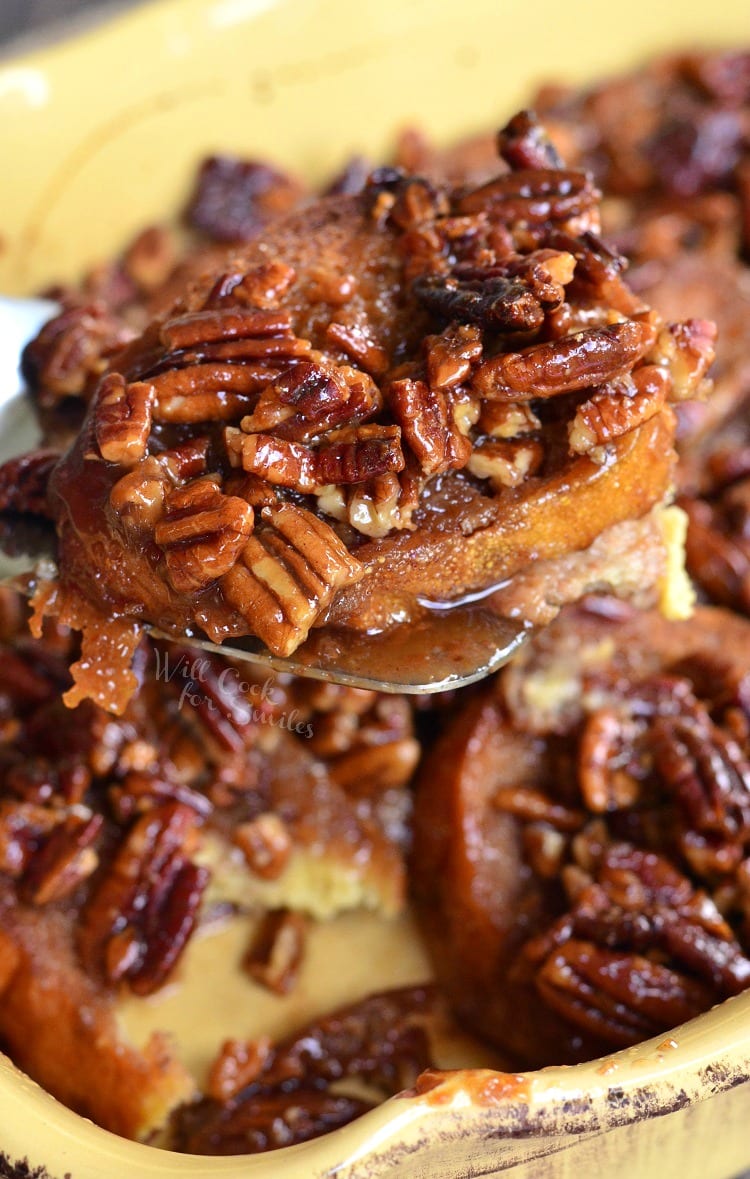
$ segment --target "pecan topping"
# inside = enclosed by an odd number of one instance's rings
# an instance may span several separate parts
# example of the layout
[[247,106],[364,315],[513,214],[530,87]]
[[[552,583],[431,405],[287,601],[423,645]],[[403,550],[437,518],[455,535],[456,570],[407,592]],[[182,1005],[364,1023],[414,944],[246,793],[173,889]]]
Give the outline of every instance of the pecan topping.
[[155,395],[154,385],[142,382],[128,384],[120,374],[112,373],[105,377],[99,386],[94,413],[95,436],[101,454],[105,461],[131,467],[145,456],[152,423],[152,407]]
[[203,892],[208,881],[208,871],[192,863],[188,856],[195,837],[195,813],[181,804],[169,804],[150,811],[138,820],[123,843],[84,911],[78,937],[79,951],[86,970],[103,974],[110,983],[126,979],[134,993],[145,995],[158,988],[172,971],[192,932]]
[[550,222],[565,223],[595,210],[599,195],[586,174],[556,167],[552,169],[521,169],[506,176],[501,176],[463,195],[457,203],[458,212],[469,215],[486,212],[499,216],[507,223],[523,222],[531,225]]
[[20,895],[38,906],[63,899],[68,896],[95,871],[99,862],[99,856],[92,846],[101,831],[104,819],[98,814],[86,819],[71,814],[56,826],[32,861],[23,878]]
[[[369,1103],[340,1093],[349,1081],[363,1082],[387,1096],[413,1084],[419,1074],[433,1065],[426,1035],[420,1023],[432,1010],[436,995],[430,988],[411,987],[375,995],[313,1023],[271,1048],[265,1043],[225,1044],[212,1073],[214,1089],[217,1085],[222,1098],[211,1097],[179,1110],[173,1122],[177,1149],[197,1154],[231,1154],[263,1151],[313,1138],[349,1121],[370,1109]],[[249,1080],[240,1088],[246,1070]]]
[[224,495],[214,477],[204,477],[168,493],[164,502],[164,514],[154,528],[154,539],[163,551],[171,584],[179,591],[196,590],[225,575],[236,562],[254,527],[254,511],[246,502],[235,496]]

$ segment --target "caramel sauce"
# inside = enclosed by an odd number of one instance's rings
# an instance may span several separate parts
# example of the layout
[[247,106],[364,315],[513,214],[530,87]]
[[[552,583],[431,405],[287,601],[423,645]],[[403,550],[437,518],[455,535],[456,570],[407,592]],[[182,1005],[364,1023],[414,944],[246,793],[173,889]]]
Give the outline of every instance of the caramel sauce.
[[[525,623],[502,617],[479,605],[467,604],[451,608],[433,609],[422,616],[377,634],[370,634],[335,628],[326,628],[314,633],[289,659],[283,661],[286,670],[313,677],[398,692],[436,692],[483,678],[508,660],[529,635],[530,629]],[[230,645],[239,654],[258,649],[253,640],[239,639]]]

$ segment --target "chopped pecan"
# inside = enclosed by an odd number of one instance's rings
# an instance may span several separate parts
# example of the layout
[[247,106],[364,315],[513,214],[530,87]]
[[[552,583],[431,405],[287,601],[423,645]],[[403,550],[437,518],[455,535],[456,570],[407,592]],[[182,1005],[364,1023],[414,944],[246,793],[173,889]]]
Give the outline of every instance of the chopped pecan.
[[480,332],[475,326],[455,324],[445,329],[440,335],[427,337],[424,345],[428,382],[431,388],[442,389],[450,388],[466,380],[470,374],[474,365],[481,359],[482,347]]
[[655,365],[645,365],[629,374],[614,380],[599,389],[579,407],[568,427],[568,440],[571,453],[588,454],[593,458],[601,457],[607,444],[642,424],[661,411],[671,391],[671,381],[665,370]]
[[182,953],[194,927],[202,895],[208,881],[208,871],[192,863],[189,857],[196,831],[196,816],[192,810],[178,803],[155,808],[139,818],[119,849],[105,875],[84,909],[78,933],[78,948],[85,968],[94,973],[102,973],[110,983],[126,979],[134,993],[145,995],[157,989],[168,977]]
[[326,330],[326,337],[330,343],[341,348],[363,370],[374,377],[382,377],[388,368],[389,358],[388,353],[377,341],[368,327],[363,324],[331,322]]
[[176,1117],[176,1149],[195,1155],[234,1155],[263,1152],[302,1143],[343,1126],[372,1108],[372,1104],[359,1098],[338,1095],[310,1087],[296,1089],[290,1093],[280,1089],[237,1098],[224,1104],[207,1100],[181,1108]]
[[683,853],[696,870],[703,876],[735,870],[750,844],[750,764],[734,740],[704,712],[691,716],[665,717],[658,720],[653,730],[655,764],[662,779],[684,813],[686,826],[682,839]]
[[304,442],[343,424],[359,424],[378,410],[383,402],[378,388],[368,376],[346,366],[337,367],[302,361],[287,370],[264,388],[252,414],[242,419],[241,428],[247,433],[270,432],[281,438]]
[[288,655],[303,641],[316,618],[329,604],[338,589],[359,579],[364,570],[330,527],[311,512],[288,503],[262,509],[261,516],[265,525],[250,538],[237,563],[220,581],[225,598],[248,622],[252,629],[275,654]]
[[163,551],[170,582],[178,592],[196,590],[221,577],[235,564],[254,527],[254,511],[244,500],[223,494],[215,477],[206,476],[168,492],[164,502],[164,515],[155,526],[154,539]]
[[122,267],[125,273],[136,285],[141,292],[148,293],[154,291],[165,283],[175,266],[177,259],[176,243],[173,234],[164,226],[151,226],[143,230],[126,249],[122,259]]
[[229,427],[225,435],[230,462],[276,485],[290,487],[303,493],[315,493],[325,486],[365,482],[374,477],[393,471],[398,472],[404,468],[404,458],[400,443],[400,427],[365,424],[329,435],[330,441],[315,449],[268,434],[259,433],[247,434]]
[[53,831],[59,820],[59,816],[52,810],[32,802],[18,802],[3,799],[0,803],[0,871],[14,878],[22,877],[44,840]]
[[409,736],[395,740],[371,745],[366,744],[342,754],[332,761],[330,768],[331,778],[350,793],[358,797],[372,797],[394,788],[405,786],[411,778],[418,762],[420,749],[418,742]]
[[614,708],[601,708],[592,713],[586,720],[580,740],[578,752],[578,772],[581,792],[587,809],[594,815],[631,806],[637,801],[642,786],[638,776],[634,773],[633,758],[628,756],[643,728],[636,721]]
[[244,968],[254,980],[278,995],[288,994],[295,985],[304,954],[307,923],[302,914],[286,910],[269,911],[262,921],[255,939],[243,962]]
[[670,374],[672,399],[680,401],[696,397],[706,392],[704,381],[707,372],[715,357],[714,347],[717,331],[715,324],[706,320],[691,319],[684,322],[667,324],[659,333],[649,359],[668,368]]
[[234,834],[234,842],[240,848],[251,871],[263,879],[277,879],[283,872],[288,863],[292,848],[292,842],[286,825],[281,817],[271,811],[260,815],[250,822],[238,824]]
[[163,464],[155,457],[149,456],[120,478],[112,487],[110,493],[110,504],[120,522],[129,530],[151,530],[163,514],[165,499],[173,484]]
[[498,810],[512,814],[525,822],[543,822],[562,832],[573,832],[580,829],[584,821],[583,813],[555,802],[541,791],[529,787],[515,786],[507,786],[497,791],[493,798],[493,806]]
[[468,461],[467,467],[471,474],[480,479],[488,479],[494,491],[499,492],[506,488],[519,486],[527,477],[535,474],[541,466],[544,455],[542,444],[537,439],[493,439],[481,441],[475,446]]
[[279,260],[275,259],[268,262],[259,264],[238,277],[239,281],[231,288],[231,296],[233,300],[258,309],[275,310],[279,308],[282,299],[293,287],[297,277],[294,268]]
[[119,373],[111,373],[103,379],[98,389],[94,409],[94,425],[96,440],[101,454],[105,461],[125,466],[132,466],[145,456],[152,423],[152,407],[156,392],[154,386],[145,382],[128,383]]
[[52,470],[59,458],[59,452],[49,449],[41,449],[8,461],[0,467],[0,511],[51,517],[52,513],[47,498],[47,484]]
[[206,1088],[207,1096],[221,1103],[226,1103],[255,1081],[267,1063],[271,1054],[272,1044],[269,1037],[264,1036],[252,1041],[229,1040],[225,1041],[218,1056],[211,1065]]
[[606,383],[627,373],[653,346],[656,331],[651,323],[626,320],[605,327],[586,329],[553,342],[534,345],[521,352],[501,353],[482,363],[472,381],[473,388],[483,397],[512,401],[520,401],[549,396]]
[[484,401],[481,405],[478,427],[481,432],[493,438],[512,439],[540,430],[542,423],[527,403]]

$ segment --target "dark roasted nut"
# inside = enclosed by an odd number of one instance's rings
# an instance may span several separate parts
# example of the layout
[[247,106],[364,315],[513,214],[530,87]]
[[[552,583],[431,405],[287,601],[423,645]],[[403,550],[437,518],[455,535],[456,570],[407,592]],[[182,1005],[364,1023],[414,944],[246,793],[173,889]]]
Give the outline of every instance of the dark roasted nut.
[[132,466],[145,456],[152,423],[152,407],[155,396],[155,387],[145,382],[128,383],[120,374],[111,373],[103,379],[97,392],[94,410],[94,424],[96,440],[101,454],[105,461],[125,466]]
[[672,389],[671,380],[665,370],[655,365],[645,365],[635,370],[632,375],[623,376],[598,389],[586,402],[579,406],[568,428],[569,449],[575,454],[603,455],[607,444],[642,424],[661,411]]
[[295,985],[304,955],[307,923],[303,915],[287,910],[270,911],[263,919],[253,943],[244,960],[244,968],[254,980],[278,995],[288,994]]
[[498,134],[497,139],[498,154],[515,170],[538,169],[559,169],[563,167],[562,159],[533,111],[524,110],[515,115]]
[[482,363],[471,384],[482,397],[519,401],[549,396],[606,383],[626,374],[636,362],[642,359],[654,343],[656,332],[651,323],[628,320],[600,328],[586,329],[551,343],[538,344],[518,353],[502,353]]
[[192,863],[189,856],[195,838],[196,816],[192,810],[178,803],[152,809],[140,818],[120,847],[108,870],[85,908],[78,934],[78,948],[85,968],[114,982],[126,979],[134,993],[149,994],[164,982],[176,964],[192,932],[203,892],[208,881],[208,871]]
[[168,493],[164,502],[164,515],[154,528],[154,539],[164,552],[170,582],[178,592],[196,590],[225,575],[236,562],[254,527],[254,511],[244,500],[223,494],[216,479],[204,477]]
[[411,779],[419,759],[420,746],[413,738],[406,737],[392,741],[355,748],[337,757],[330,767],[331,777],[349,793],[358,797],[372,797],[391,789],[405,786]]
[[241,160],[226,156],[212,156],[204,162],[199,172],[195,191],[192,196],[187,211],[187,218],[191,225],[218,241],[227,242],[248,240],[255,236],[269,220],[293,208],[302,195],[302,188],[292,178],[261,163]]
[[47,498],[47,486],[50,474],[59,457],[58,452],[48,449],[41,449],[9,461],[0,466],[0,511],[51,517],[52,513]]
[[288,503],[261,510],[262,519],[267,526],[260,529],[250,538],[237,563],[221,580],[222,592],[233,608],[250,619],[254,631],[275,654],[289,655],[306,636],[314,621],[330,602],[336,590],[359,579],[363,573],[361,565],[348,551],[334,531],[313,513]]

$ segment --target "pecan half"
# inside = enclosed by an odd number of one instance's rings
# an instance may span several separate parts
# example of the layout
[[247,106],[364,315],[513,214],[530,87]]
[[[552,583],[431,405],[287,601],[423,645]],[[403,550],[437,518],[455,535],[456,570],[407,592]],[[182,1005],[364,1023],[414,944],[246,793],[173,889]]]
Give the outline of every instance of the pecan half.
[[140,995],[149,994],[165,981],[182,953],[194,927],[202,895],[210,876],[207,870],[192,863],[189,857],[196,830],[196,816],[192,810],[178,803],[155,808],[140,818],[122,844],[102,880],[84,909],[78,935],[78,947],[85,969],[103,975],[110,982],[127,981],[134,992]]
[[168,493],[164,502],[164,514],[154,528],[154,541],[163,550],[170,582],[178,592],[196,590],[225,575],[236,562],[254,528],[254,511],[245,501],[222,493],[217,479],[209,475]]
[[544,455],[542,444],[534,439],[518,439],[514,440],[492,439],[478,442],[471,453],[467,466],[472,475],[480,479],[488,479],[494,491],[499,492],[506,488],[518,487],[527,477],[535,474],[541,466]]
[[287,503],[261,510],[264,525],[250,538],[237,563],[221,580],[222,591],[228,602],[251,623],[252,630],[275,654],[289,655],[307,635],[316,618],[329,604],[338,589],[359,579],[364,570],[330,527],[311,512]]
[[274,485],[290,487],[303,493],[315,493],[327,485],[342,485],[365,482],[376,476],[403,470],[405,462],[400,442],[401,431],[398,426],[364,425],[344,429],[328,436],[329,440],[315,449],[268,434],[258,433],[247,434],[229,427],[224,435],[230,462]]
[[671,377],[662,369],[655,365],[644,365],[628,375],[619,378],[602,387],[576,410],[575,416],[568,427],[568,441],[571,452],[596,457],[607,444],[642,424],[661,411],[672,389]]
[[472,381],[473,388],[483,397],[517,401],[549,396],[602,384],[624,375],[645,356],[655,339],[655,329],[650,323],[628,320],[605,327],[586,329],[553,342],[534,345],[521,352],[502,353],[482,363]]
[[459,431],[448,395],[440,389],[433,389],[423,381],[406,378],[391,382],[386,391],[386,400],[406,440],[427,477],[452,468],[457,469],[465,466],[471,454],[471,442]]
[[156,392],[154,386],[145,382],[128,383],[119,373],[111,373],[103,379],[97,392],[94,414],[94,427],[96,440],[101,454],[105,461],[125,466],[132,466],[145,456],[152,423],[152,407]]

